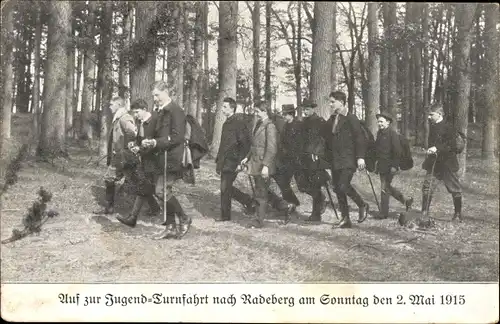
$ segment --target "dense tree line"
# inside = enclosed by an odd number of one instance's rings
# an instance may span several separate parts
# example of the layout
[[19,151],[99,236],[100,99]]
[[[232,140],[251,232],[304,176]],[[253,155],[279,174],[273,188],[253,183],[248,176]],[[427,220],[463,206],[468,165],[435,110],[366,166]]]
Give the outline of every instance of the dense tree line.
[[[121,95],[133,100],[143,98],[153,107],[149,86],[155,79],[166,79],[173,97],[203,125],[212,143],[212,152],[217,152],[224,118],[219,110],[223,97],[236,97],[244,109],[255,100],[266,100],[275,109],[278,92],[294,93],[297,106],[307,96],[318,102],[322,117],[330,115],[326,95],[334,88],[344,89],[348,96],[349,110],[363,119],[372,131],[376,131],[375,114],[378,110],[386,110],[399,117],[395,127],[416,145],[426,147],[428,132],[426,110],[433,102],[441,102],[457,130],[466,133],[470,122],[482,125],[482,157],[489,161],[496,159],[498,151],[499,35],[499,4],[399,3],[364,3],[247,1],[243,2],[151,1],[9,1],[2,9],[2,92],[1,96],[2,140],[10,138],[12,114],[33,113],[33,126],[40,156],[67,154],[67,141],[72,140],[98,147],[100,156],[106,153],[106,136],[110,121],[107,108],[113,95]],[[241,68],[238,51],[252,62],[250,70]],[[209,62],[209,48],[217,49],[218,62]],[[460,158],[465,173],[466,149]],[[210,23],[209,15],[218,17],[218,23]],[[289,54],[276,59],[285,47]],[[210,68],[209,64],[217,63],[217,68]],[[284,74],[280,80],[276,73]]]

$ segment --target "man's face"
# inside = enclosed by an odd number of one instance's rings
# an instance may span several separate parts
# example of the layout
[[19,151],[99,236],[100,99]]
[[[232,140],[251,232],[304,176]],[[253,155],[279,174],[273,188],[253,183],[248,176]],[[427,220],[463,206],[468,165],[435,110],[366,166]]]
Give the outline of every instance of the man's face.
[[146,110],[142,109],[133,109],[135,110],[130,110],[130,114],[137,120],[141,122],[143,122],[145,120],[146,116]]
[[429,121],[434,124],[443,116],[437,112],[430,112],[428,116]]
[[259,119],[263,119],[267,117],[267,113],[265,109],[264,110],[256,109],[255,110],[255,114]]
[[289,114],[284,114],[284,118],[287,123],[291,123],[293,121],[294,117],[293,115]]
[[156,89],[153,89],[152,93],[155,104],[159,106],[161,108],[168,102],[170,98],[168,92],[165,90],[161,90],[154,88]]
[[113,115],[114,114],[117,112],[120,107],[120,105],[119,101],[115,100],[110,103],[110,109]]
[[314,109],[311,107],[304,107],[303,110],[303,112],[306,118],[307,117],[312,116],[314,113]]
[[380,130],[387,129],[390,123],[387,119],[381,116],[377,119],[378,126]]
[[225,117],[229,117],[232,113],[233,112],[233,108],[231,106],[229,102],[223,102],[222,109],[222,113]]
[[344,106],[343,102],[332,97],[329,98],[330,107],[332,108],[332,112],[335,113],[337,113],[344,108]]

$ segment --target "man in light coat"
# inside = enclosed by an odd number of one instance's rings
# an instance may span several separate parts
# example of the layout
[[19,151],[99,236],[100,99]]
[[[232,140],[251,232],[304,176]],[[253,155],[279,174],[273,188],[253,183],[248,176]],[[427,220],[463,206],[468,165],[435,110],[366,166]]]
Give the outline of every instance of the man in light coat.
[[247,173],[254,178],[255,186],[255,198],[259,204],[258,211],[254,218],[247,226],[249,228],[259,228],[263,227],[263,221],[267,212],[268,192],[270,181],[270,176],[276,172],[275,158],[277,153],[277,129],[269,117],[271,114],[266,104],[263,103],[256,106],[255,112],[257,119],[253,132],[252,141],[249,153],[246,158],[241,161],[240,165],[246,165],[248,169]]
[[114,202],[116,182],[120,181],[126,174],[128,170],[134,167],[135,159],[128,149],[128,143],[135,140],[137,132],[137,128],[133,117],[128,112],[124,99],[120,97],[113,97],[110,103],[110,109],[113,115],[112,125],[108,134],[108,144],[107,161],[108,171],[105,177],[105,198],[106,202],[103,210],[97,211],[94,213],[103,214],[110,214],[114,213]]

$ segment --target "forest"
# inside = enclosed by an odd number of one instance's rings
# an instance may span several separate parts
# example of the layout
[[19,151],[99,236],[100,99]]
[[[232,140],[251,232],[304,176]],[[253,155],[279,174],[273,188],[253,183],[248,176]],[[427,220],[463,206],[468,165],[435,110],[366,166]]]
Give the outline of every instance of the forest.
[[[13,0],[1,2],[0,201],[2,244],[2,281],[51,282],[233,281],[237,282],[476,281],[498,281],[498,211],[500,55],[500,9],[498,3],[253,1],[55,1]],[[451,222],[453,204],[443,185],[436,192],[431,210],[435,226],[420,232],[397,224],[397,216],[405,208],[392,200],[390,218],[354,224],[352,229],[331,229],[336,218],[330,201],[319,226],[305,226],[301,220],[312,211],[311,197],[292,185],[300,202],[293,220],[285,226],[278,224],[281,215],[270,207],[266,227],[252,232],[240,226],[247,217],[239,204],[233,202],[234,221],[215,223],[221,204],[221,177],[217,175],[215,162],[225,119],[221,106],[225,97],[235,97],[239,112],[246,112],[257,101],[265,100],[278,114],[284,104],[293,104],[301,117],[304,98],[318,103],[317,114],[327,120],[332,112],[328,96],[333,89],[346,93],[348,110],[357,116],[376,136],[378,128],[376,114],[385,110],[398,120],[391,125],[410,142],[415,167],[399,173],[393,184],[415,199],[415,210],[419,210],[425,172],[422,168],[429,137],[428,109],[435,103],[443,104],[446,120],[467,137],[465,148],[459,157],[464,223]],[[155,109],[150,85],[161,79],[167,82],[171,98],[200,123],[211,150],[201,161],[194,185],[181,183],[175,192],[182,207],[195,220],[185,240],[165,240],[152,243],[147,234],[162,227],[144,213],[132,230],[111,216],[95,215],[91,211],[104,202],[108,136],[112,120],[109,101],[117,95],[126,99],[127,105],[142,98],[151,110]],[[41,208],[51,215],[41,232],[21,240],[8,240],[25,213]],[[377,177],[367,178],[368,172],[356,172],[351,183],[376,212],[381,183]],[[116,213],[129,213],[133,199],[117,189]],[[241,171],[233,184],[243,192],[252,193],[253,185]],[[41,198],[30,207],[38,192]],[[359,210],[350,202],[354,214]]]
[[[375,115],[381,109],[398,116],[398,130],[417,146],[426,147],[428,124],[424,113],[432,102],[441,102],[456,128],[466,134],[470,123],[480,125],[482,158],[493,161],[498,154],[498,105],[499,81],[498,8],[495,4],[389,3],[263,2],[258,1],[232,2],[119,1],[9,1],[2,7],[2,142],[10,138],[12,115],[32,113],[32,133],[39,155],[65,154],[67,140],[75,139],[99,146],[99,154],[106,152],[105,135],[110,122],[107,107],[112,96],[119,95],[134,100],[144,97],[153,108],[148,86],[156,79],[167,80],[175,99],[204,126],[214,155],[217,151],[223,119],[219,111],[220,101],[226,96],[235,97],[245,108],[258,98],[276,103],[277,91],[292,93],[296,105],[308,96],[319,104],[321,117],[329,117],[326,94],[333,89],[341,89],[348,93],[349,110],[356,113],[372,131],[376,132]],[[240,50],[251,63],[251,69],[242,69],[236,52]],[[217,51],[216,62],[209,63],[210,46]],[[460,159],[464,173],[467,153],[465,149]],[[287,54],[277,59],[276,53],[284,48]],[[218,22],[209,21],[209,11],[218,18]]]

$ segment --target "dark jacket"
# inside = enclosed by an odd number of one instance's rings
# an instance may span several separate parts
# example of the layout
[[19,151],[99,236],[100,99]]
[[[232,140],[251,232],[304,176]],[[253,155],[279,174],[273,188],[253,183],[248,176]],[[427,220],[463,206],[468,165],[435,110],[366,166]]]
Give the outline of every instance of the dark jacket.
[[185,114],[181,107],[175,102],[172,101],[158,112],[158,121],[157,121],[153,138],[156,140],[156,145],[155,149],[159,156],[159,169],[163,173],[164,161],[164,151],[167,150],[167,172],[180,172],[182,169],[182,159],[184,151],[184,140],[186,120]]
[[268,118],[259,125],[259,122],[256,126],[253,132],[250,150],[247,156],[248,160],[248,174],[254,176],[261,175],[261,173],[263,166],[268,166],[269,175],[275,174],[276,170],[276,161],[278,133],[276,127],[271,119]]
[[301,136],[301,121],[294,119],[292,122],[284,124],[282,130],[278,131],[280,139],[279,140],[278,151],[276,159],[277,169],[278,174],[282,171],[287,171],[298,168],[299,163],[299,159],[301,151],[301,144],[300,140]]
[[216,160],[216,170],[219,172],[234,172],[239,163],[245,158],[249,151],[251,142],[251,131],[253,123],[253,116],[239,113],[233,115],[227,119],[223,125],[220,144]]
[[191,151],[191,155],[193,166],[193,168],[198,169],[200,165],[200,159],[208,153],[208,144],[204,133],[201,127],[195,118],[191,115],[187,115],[186,120],[190,128],[190,137],[188,141],[188,145]]
[[[430,128],[428,142],[428,147],[437,147],[437,158],[434,170],[436,174],[439,173],[446,168],[448,168],[453,172],[457,172],[459,168],[457,157],[455,152],[456,146],[455,140],[456,132],[451,124],[447,123],[444,120],[437,124],[430,124]],[[436,157],[436,155],[428,155],[423,163],[422,168],[430,172]]]
[[377,136],[375,143],[376,155],[376,172],[381,174],[385,174],[390,173],[391,167],[398,168],[399,164],[399,160],[401,155],[402,149],[401,144],[399,140],[399,136],[396,131],[389,127],[378,131]]
[[[158,150],[151,148],[141,148],[140,153],[142,165],[144,172],[157,174],[160,172],[158,160],[159,158]],[[143,131],[144,133],[141,135],[139,130],[137,137],[137,145],[140,146],[142,139],[150,139],[154,138],[155,133],[156,129],[156,125],[158,120],[158,112],[152,111],[150,119],[142,123]],[[141,127],[139,124],[138,131]]]
[[348,113],[346,116],[340,114],[335,132],[332,135],[332,128],[335,115],[332,115],[325,124],[323,128],[323,136],[325,140],[326,153],[325,155],[326,159],[330,161],[331,168],[334,170],[347,169],[357,169],[357,158],[365,158],[366,144],[360,122],[354,114]]
[[[315,113],[311,116],[303,118],[301,130],[301,135],[299,140],[302,148],[300,154],[300,166],[303,168],[312,170],[325,169],[330,168],[330,165],[325,157],[325,140],[322,134],[322,130],[325,126],[326,121]],[[317,161],[313,161],[312,158],[313,154],[321,158]]]

